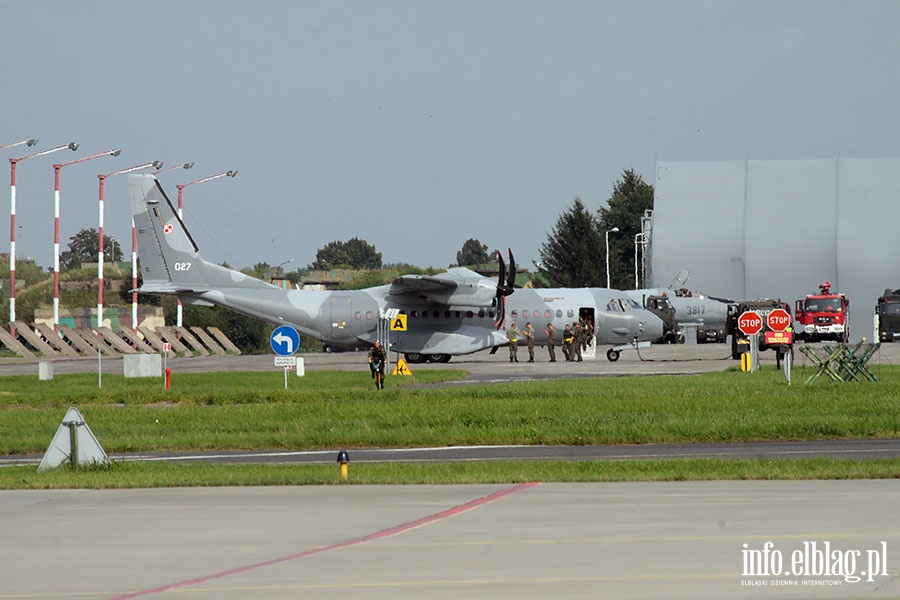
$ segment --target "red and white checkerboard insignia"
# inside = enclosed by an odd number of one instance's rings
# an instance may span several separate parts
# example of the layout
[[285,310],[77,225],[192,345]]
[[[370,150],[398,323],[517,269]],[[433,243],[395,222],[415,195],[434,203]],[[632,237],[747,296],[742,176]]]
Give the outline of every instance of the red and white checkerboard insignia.
[[174,226],[171,224],[166,224],[163,229],[165,234],[171,234],[174,230]]

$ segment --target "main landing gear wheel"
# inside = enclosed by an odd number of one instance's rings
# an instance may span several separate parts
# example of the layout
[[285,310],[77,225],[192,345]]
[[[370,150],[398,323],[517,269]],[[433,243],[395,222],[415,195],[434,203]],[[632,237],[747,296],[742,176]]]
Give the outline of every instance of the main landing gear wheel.
[[620,352],[614,349],[609,349],[606,354],[607,357],[610,362],[615,362],[619,359],[620,353]]
[[405,353],[404,357],[407,363],[416,364],[424,363],[426,360],[426,356],[420,353],[410,352],[412,353]]

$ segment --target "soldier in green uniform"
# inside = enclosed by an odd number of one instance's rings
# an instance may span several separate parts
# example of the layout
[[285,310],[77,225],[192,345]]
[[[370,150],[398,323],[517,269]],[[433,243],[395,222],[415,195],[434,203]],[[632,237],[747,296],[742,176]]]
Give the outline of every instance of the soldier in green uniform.
[[569,324],[567,323],[564,330],[562,337],[562,346],[563,352],[566,362],[570,362],[572,359],[572,355],[573,333]]
[[509,358],[510,362],[518,362],[517,355],[517,349],[518,331],[515,322],[512,322],[509,328],[505,333],[509,343]]
[[368,354],[368,361],[371,372],[376,385],[376,389],[383,389],[383,384],[385,373],[386,355],[385,350],[377,339]]
[[525,328],[521,331],[522,335],[526,337],[527,345],[529,356],[528,362],[533,363],[534,361],[534,330],[530,322],[527,322]]
[[556,362],[555,349],[555,343],[556,331],[551,322],[547,324],[545,331],[548,341],[548,350],[550,358],[550,362]]

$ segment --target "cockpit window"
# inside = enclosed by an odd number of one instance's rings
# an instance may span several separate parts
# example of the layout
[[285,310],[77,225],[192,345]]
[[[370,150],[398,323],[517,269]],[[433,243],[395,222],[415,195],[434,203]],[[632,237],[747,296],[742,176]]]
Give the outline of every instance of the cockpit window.
[[629,298],[625,298],[621,300],[626,304],[625,310],[637,310],[642,307],[634,300]]
[[606,310],[610,312],[623,312],[624,310],[618,300],[619,299],[614,299],[609,302],[606,307]]

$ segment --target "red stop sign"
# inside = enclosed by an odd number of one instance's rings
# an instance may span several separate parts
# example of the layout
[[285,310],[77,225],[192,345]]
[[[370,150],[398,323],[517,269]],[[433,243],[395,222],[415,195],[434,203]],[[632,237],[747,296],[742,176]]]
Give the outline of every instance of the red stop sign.
[[779,308],[769,312],[766,320],[768,327],[774,331],[780,332],[785,330],[790,324],[791,318],[788,312],[783,309]]
[[745,335],[753,335],[759,333],[762,328],[763,322],[759,314],[754,311],[745,311],[738,317],[738,329]]

